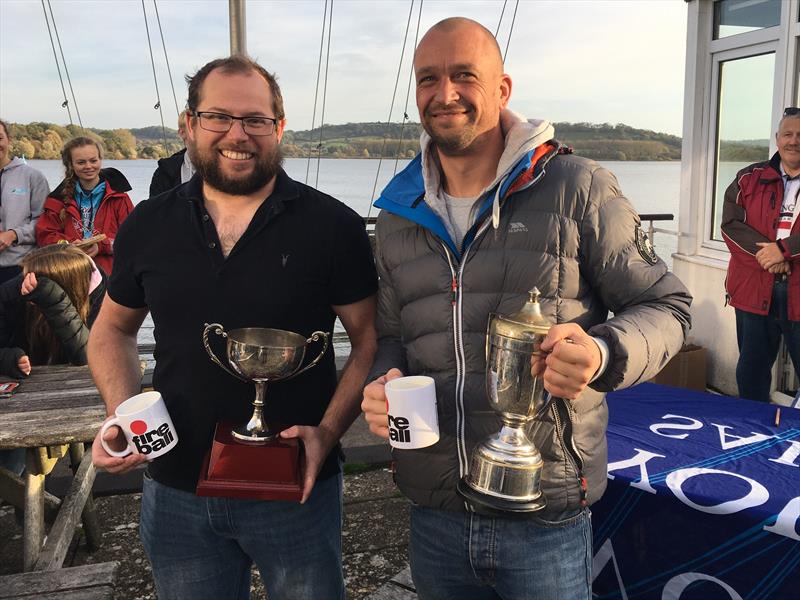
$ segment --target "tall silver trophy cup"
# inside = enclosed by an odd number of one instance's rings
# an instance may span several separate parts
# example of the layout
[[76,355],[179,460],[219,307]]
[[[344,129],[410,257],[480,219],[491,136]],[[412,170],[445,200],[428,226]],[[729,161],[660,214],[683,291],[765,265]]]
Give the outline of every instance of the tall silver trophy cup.
[[[545,407],[550,396],[543,387],[544,353],[539,349],[551,325],[542,315],[539,300],[539,290],[535,288],[529,292],[530,298],[519,312],[508,316],[492,314],[489,320],[486,345],[486,384],[490,406],[501,416],[502,428],[477,446],[472,453],[468,474],[459,482],[458,491],[473,505],[494,510],[512,512],[534,512],[544,508],[547,502],[540,489],[542,462],[541,454],[528,437],[527,427]],[[540,373],[533,377],[531,366],[534,355],[542,360]]]
[[[220,323],[206,324],[203,333],[203,344],[211,360],[231,375],[243,381],[251,381],[255,383],[255,397],[253,401],[254,411],[247,424],[232,426],[231,435],[240,442],[254,444],[262,444],[275,439],[280,431],[272,431],[263,420],[263,408],[267,383],[291,379],[316,365],[324,355],[329,343],[329,334],[317,330],[307,339],[299,334],[282,330],[266,328],[241,328],[226,332]],[[216,356],[210,346],[208,336],[212,332],[227,339],[226,354],[230,370]],[[321,339],[323,346],[317,357],[307,365],[301,369],[307,346]]]

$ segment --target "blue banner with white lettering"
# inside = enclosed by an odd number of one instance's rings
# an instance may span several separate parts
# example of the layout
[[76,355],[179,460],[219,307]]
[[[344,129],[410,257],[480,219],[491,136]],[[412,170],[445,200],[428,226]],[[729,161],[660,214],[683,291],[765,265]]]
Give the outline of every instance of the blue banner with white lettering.
[[609,395],[608,460],[608,488],[602,499],[592,506],[594,535],[594,594],[601,599],[716,600],[800,600],[800,410],[738,399],[653,384],[644,384]]

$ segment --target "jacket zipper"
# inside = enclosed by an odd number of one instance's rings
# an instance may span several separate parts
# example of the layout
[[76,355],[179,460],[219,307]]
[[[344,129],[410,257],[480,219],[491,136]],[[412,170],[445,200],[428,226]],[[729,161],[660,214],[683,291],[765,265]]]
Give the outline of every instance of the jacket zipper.
[[[565,455],[572,465],[579,483],[580,489],[580,505],[585,508],[588,504],[588,483],[583,472],[583,460],[579,450],[574,443],[574,439],[572,435],[572,417],[573,409],[567,400],[560,398],[553,397],[551,404],[555,423],[556,432],[556,436]],[[559,404],[565,408],[567,413],[563,422],[558,407]]]
[[460,286],[461,264],[457,272],[450,250],[446,244],[442,243],[451,273],[451,298],[454,340],[454,351],[456,363],[455,401],[456,405],[456,432],[457,450],[459,465],[459,478],[464,477],[468,469],[468,461],[465,437],[465,412],[463,402],[463,392],[465,377],[465,355],[463,345],[461,321],[461,290]]

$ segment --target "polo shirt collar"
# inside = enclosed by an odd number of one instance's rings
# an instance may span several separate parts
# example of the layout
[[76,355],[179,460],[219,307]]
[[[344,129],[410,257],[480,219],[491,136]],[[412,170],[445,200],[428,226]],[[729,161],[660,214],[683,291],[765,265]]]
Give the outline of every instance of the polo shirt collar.
[[[299,194],[297,183],[289,177],[285,170],[281,167],[276,175],[275,186],[271,194],[267,199],[271,205],[281,209],[288,202],[298,198]],[[203,205],[203,180],[199,173],[195,172],[191,179],[177,191],[178,195],[199,205]]]

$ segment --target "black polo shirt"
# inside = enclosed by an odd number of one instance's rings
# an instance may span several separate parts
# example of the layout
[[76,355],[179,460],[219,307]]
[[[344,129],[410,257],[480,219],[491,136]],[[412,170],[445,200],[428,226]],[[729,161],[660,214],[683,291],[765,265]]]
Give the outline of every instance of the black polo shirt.
[[[254,385],[234,378],[215,365],[207,355],[202,342],[204,323],[221,323],[227,331],[243,327],[269,327],[297,332],[307,337],[316,330],[333,332],[335,316],[331,305],[347,305],[368,297],[377,291],[377,278],[368,238],[361,218],[338,200],[293,180],[281,169],[272,195],[261,204],[244,234],[225,259],[213,222],[205,209],[200,176],[168,192],[140,203],[121,226],[114,244],[115,267],[107,289],[113,301],[130,308],[148,307],[154,320],[155,352],[154,388],[163,394],[180,441],[174,450],[155,460],[149,467],[152,478],[167,485],[194,492],[203,456],[210,446],[216,421],[247,422],[252,411]],[[337,384],[333,350],[330,346],[320,363],[294,379],[267,385],[265,405],[266,420],[280,423],[314,425],[319,424]],[[338,449],[327,458],[319,477],[338,473]],[[224,362],[224,340],[212,334],[212,346]],[[315,357],[321,347],[316,342],[307,349],[307,357]]]

